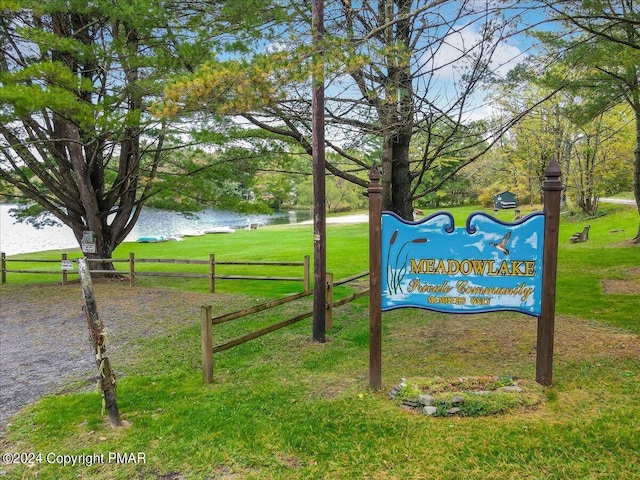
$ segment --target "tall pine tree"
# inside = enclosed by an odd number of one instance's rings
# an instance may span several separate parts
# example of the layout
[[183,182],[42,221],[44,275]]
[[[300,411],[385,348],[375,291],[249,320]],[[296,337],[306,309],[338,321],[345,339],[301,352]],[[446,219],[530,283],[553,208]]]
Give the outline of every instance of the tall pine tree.
[[239,0],[235,2],[201,2],[151,1],[117,2],[98,0],[90,2],[18,0],[14,2],[3,2],[0,33],[0,176],[10,186],[70,227],[80,243],[86,230],[95,233],[96,252],[89,257],[108,258],[134,226],[145,202],[154,192],[154,181],[162,164],[166,146],[175,147],[170,123],[156,120],[149,112],[149,106],[158,99],[169,75],[190,70],[217,55],[245,49],[261,35],[254,25],[265,26],[264,17],[274,14],[269,3],[256,0]]

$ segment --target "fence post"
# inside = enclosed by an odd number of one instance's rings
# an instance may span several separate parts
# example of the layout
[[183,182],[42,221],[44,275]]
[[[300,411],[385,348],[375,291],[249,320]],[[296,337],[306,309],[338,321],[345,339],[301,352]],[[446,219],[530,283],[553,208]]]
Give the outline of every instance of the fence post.
[[1,277],[1,283],[4,284],[6,283],[6,255],[3,251],[0,254],[1,261],[0,259]]
[[309,291],[310,289],[310,256],[305,254],[304,259],[304,274],[303,272],[304,280],[304,291]]
[[382,356],[382,320],[380,283],[381,269],[381,225],[382,203],[382,187],[380,183],[381,175],[375,163],[370,170],[370,181],[368,189],[369,199],[369,272],[370,282],[369,305],[370,341],[369,373],[370,377],[370,387],[375,390],[380,390],[382,386],[381,370]]
[[134,287],[135,281],[135,260],[134,253],[130,251],[129,258],[129,263],[130,287]]
[[210,254],[209,264],[210,286],[210,293],[215,293],[215,254]]
[[202,369],[203,383],[208,384],[213,382],[213,349],[212,326],[212,305],[207,306],[201,306],[201,338],[202,360]]
[[[62,268],[62,284],[63,286],[67,285],[67,280],[68,280],[66,268]],[[61,256],[61,264],[65,262],[64,261],[68,259],[67,254],[68,253],[62,253]]]
[[327,306],[325,327],[328,332],[333,328],[333,286],[334,288],[333,273],[326,273],[326,292]]

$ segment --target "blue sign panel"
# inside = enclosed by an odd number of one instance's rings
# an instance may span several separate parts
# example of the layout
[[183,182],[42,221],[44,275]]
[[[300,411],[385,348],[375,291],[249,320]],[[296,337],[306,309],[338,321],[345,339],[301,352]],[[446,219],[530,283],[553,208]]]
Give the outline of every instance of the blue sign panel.
[[418,222],[407,222],[391,212],[384,212],[382,216],[381,254],[382,266],[381,287],[383,311],[407,306],[449,313],[474,313],[503,310],[516,311],[538,317],[541,312],[544,229],[544,212],[533,213],[516,222],[505,223],[479,211],[468,216],[466,227],[455,227],[453,217],[447,212],[436,213]]

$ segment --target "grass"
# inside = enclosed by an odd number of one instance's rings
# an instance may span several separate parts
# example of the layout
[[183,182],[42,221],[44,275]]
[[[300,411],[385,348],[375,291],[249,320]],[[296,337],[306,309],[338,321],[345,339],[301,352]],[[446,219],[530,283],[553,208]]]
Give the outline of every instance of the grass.
[[[368,303],[364,298],[336,310],[335,326],[324,345],[311,342],[309,320],[216,355],[213,385],[201,384],[198,317],[167,329],[165,333],[143,337],[125,349],[112,345],[112,363],[119,374],[119,407],[129,427],[110,429],[100,411],[100,395],[92,390],[47,396],[14,418],[1,450],[75,456],[113,452],[144,453],[145,463],[111,463],[75,466],[41,463],[26,466],[0,466],[7,478],[178,479],[296,479],[300,478],[463,479],[640,479],[637,453],[640,449],[640,323],[638,309],[640,302],[640,249],[625,242],[637,230],[638,215],[632,207],[615,206],[605,217],[574,222],[564,218],[560,229],[554,386],[539,390],[535,404],[484,417],[429,417],[405,410],[386,393],[403,378],[420,386],[444,390],[438,378],[459,386],[462,378],[488,377],[530,379],[534,378],[536,319],[518,314],[445,315],[406,308],[383,314],[383,392],[368,390]],[[115,257],[126,257],[131,250],[138,257],[208,258],[211,252],[219,259],[299,260],[312,252],[312,227],[277,226],[231,235],[193,237],[179,243],[121,245]],[[207,280],[182,281],[170,278],[141,277],[138,289],[160,289],[168,297],[188,290],[189,301],[214,304],[214,310],[225,311],[301,289],[296,283],[221,281],[216,295],[207,294]],[[339,278],[368,269],[367,225],[329,226],[326,268]],[[35,280],[68,302],[77,301],[78,288],[54,286],[57,278],[13,274],[0,292],[10,295],[31,294]],[[216,326],[213,335],[226,338],[308,308],[303,302],[249,319]],[[116,292],[129,291],[127,286],[100,282],[96,287],[99,308],[110,302],[122,303]],[[592,224],[589,242],[570,245],[568,238],[587,223]],[[474,208],[452,209],[458,226]],[[498,212],[502,220],[511,220],[514,212]],[[59,259],[60,251],[40,255]]]

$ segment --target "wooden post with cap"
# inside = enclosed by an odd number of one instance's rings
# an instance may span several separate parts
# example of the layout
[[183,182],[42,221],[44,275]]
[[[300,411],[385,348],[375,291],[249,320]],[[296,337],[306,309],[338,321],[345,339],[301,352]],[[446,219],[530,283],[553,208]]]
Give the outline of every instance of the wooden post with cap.
[[313,341],[324,343],[326,339],[325,315],[326,309],[326,288],[325,284],[326,266],[326,229],[325,154],[324,79],[324,50],[322,46],[324,30],[324,5],[323,0],[312,0],[312,23],[315,67],[312,82],[312,142],[313,150],[312,154],[314,221],[314,283],[313,310]]
[[554,157],[545,172],[545,180],[543,185],[545,222],[544,241],[541,314],[538,320],[537,333],[536,381],[542,385],[548,386],[552,385],[553,373],[553,361],[556,293],[557,261],[559,230],[560,204],[562,188],[561,171],[557,161]]
[[381,226],[382,204],[382,187],[380,183],[381,175],[375,163],[370,170],[370,181],[368,189],[369,203],[369,276],[370,280],[369,299],[370,341],[370,358],[369,363],[370,385],[372,389],[378,390],[382,388],[381,375],[382,350],[381,346],[382,326],[380,277],[381,273]]

